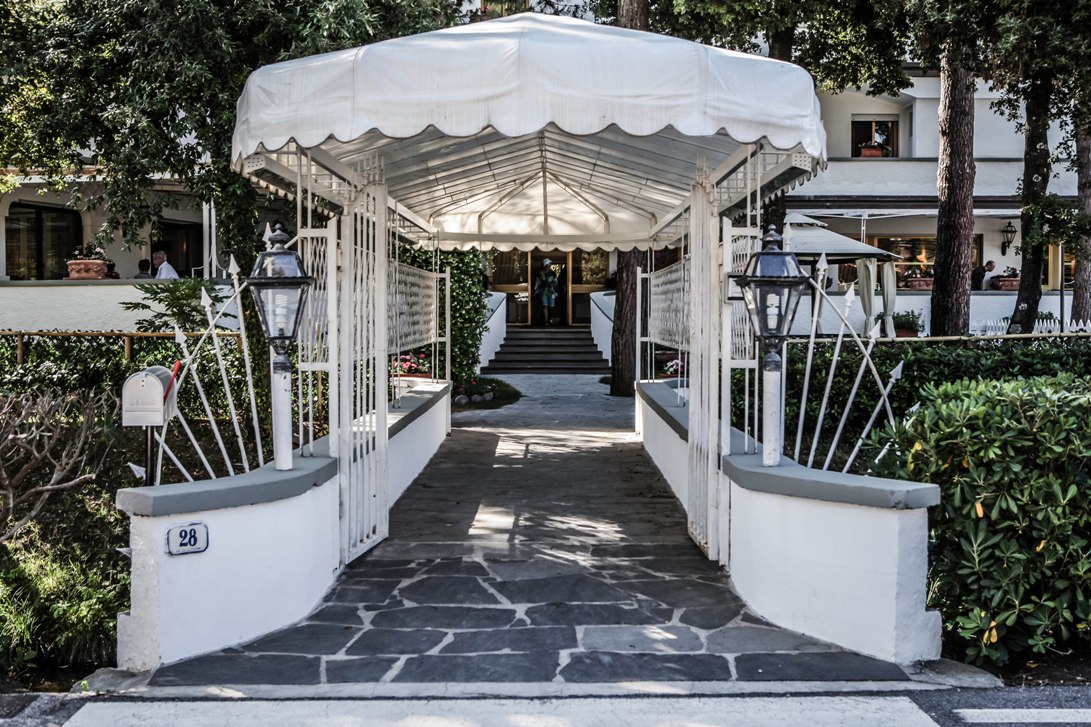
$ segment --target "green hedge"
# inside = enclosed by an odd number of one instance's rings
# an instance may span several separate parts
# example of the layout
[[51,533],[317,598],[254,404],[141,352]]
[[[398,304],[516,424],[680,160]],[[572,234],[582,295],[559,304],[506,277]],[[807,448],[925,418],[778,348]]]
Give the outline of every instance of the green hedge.
[[[871,469],[874,474],[937,484],[942,490],[942,504],[929,513],[934,541],[930,555],[930,604],[943,614],[948,645],[959,644],[968,660],[1004,664],[1016,652],[1088,648],[1091,617],[1091,496],[1089,478],[1091,461],[1091,377],[1063,376],[1000,380],[964,380],[924,386],[918,393],[923,406],[895,428],[879,432],[870,443],[873,457],[889,442],[894,443]],[[1063,357],[1046,346],[1034,346],[1018,355],[1019,363],[1032,369]]]
[[[1091,336],[1035,339],[975,339],[945,342],[922,339],[906,339],[876,344],[872,356],[885,384],[891,370],[904,359],[904,374],[891,390],[891,403],[894,415],[900,417],[921,400],[921,394],[927,386],[969,378],[1004,379],[1014,377],[1047,376],[1065,372],[1084,377],[1091,377]],[[825,440],[819,448],[823,455],[843,409],[862,357],[855,345],[846,340],[831,390],[830,403],[823,430]],[[787,440],[793,447],[806,361],[806,347],[792,344],[785,363]],[[868,373],[863,381],[846,425],[836,462],[841,462],[862,431],[878,399],[878,388]],[[804,451],[808,450],[834,347],[831,340],[817,343],[814,354],[807,423],[804,429]],[[735,421],[739,420],[742,400],[741,385],[737,385],[734,399]],[[867,467],[866,458],[859,458],[853,467],[858,471]],[[886,420],[883,415],[878,421],[879,426]]]

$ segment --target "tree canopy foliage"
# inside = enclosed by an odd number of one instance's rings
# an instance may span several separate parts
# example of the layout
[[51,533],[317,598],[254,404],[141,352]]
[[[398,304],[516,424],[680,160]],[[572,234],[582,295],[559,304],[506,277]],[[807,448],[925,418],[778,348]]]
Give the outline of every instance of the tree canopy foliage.
[[[871,94],[892,93],[909,86],[903,67],[908,40],[908,28],[902,3],[874,3],[863,0],[798,0],[789,4],[767,0],[745,0],[729,3],[712,0],[648,0],[648,30],[745,52],[758,52],[765,43],[771,57],[794,62],[811,72],[820,90],[835,93],[851,88],[864,88]],[[609,19],[617,15],[618,0],[593,0],[590,7],[598,16]]]
[[249,72],[268,63],[377,41],[452,24],[460,12],[458,0],[303,0],[287,3],[216,0],[8,0],[0,22],[0,120],[0,166],[46,175],[59,189],[72,189],[71,180],[82,172],[102,181],[101,194],[73,202],[105,210],[107,237],[116,231],[127,244],[141,243],[140,234],[165,208],[178,203],[170,193],[149,193],[163,175],[179,181],[204,201],[216,204],[221,247],[248,256],[254,236],[255,198],[248,182],[230,169],[230,149],[236,103]]

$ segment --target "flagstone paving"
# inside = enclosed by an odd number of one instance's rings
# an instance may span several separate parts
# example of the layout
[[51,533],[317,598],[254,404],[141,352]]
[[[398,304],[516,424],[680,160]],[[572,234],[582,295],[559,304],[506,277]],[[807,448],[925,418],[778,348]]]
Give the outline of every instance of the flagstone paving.
[[240,646],[160,668],[151,679],[151,686],[460,682],[803,681],[907,680],[901,668],[774,627],[749,611],[731,589],[727,576],[688,539],[685,514],[632,432],[632,400],[609,398],[595,377],[573,376],[505,376],[525,394],[519,403],[499,410],[456,414],[452,436],[391,511],[389,539],[347,568],[320,606],[301,623]]

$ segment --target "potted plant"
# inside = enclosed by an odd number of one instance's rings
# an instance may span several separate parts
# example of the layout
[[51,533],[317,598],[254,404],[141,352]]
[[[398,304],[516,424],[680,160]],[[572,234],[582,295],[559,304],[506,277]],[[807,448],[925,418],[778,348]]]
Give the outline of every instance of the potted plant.
[[1013,267],[1007,266],[1001,274],[992,277],[989,281],[989,285],[993,290],[1004,291],[1011,291],[1018,290],[1020,281],[1019,277],[1020,271]]
[[879,158],[883,156],[883,146],[873,141],[872,141],[859,144],[860,158]]
[[88,245],[75,251],[72,257],[66,261],[68,272],[68,280],[79,280],[102,279],[106,277],[107,267],[112,261],[106,254],[104,248],[93,245]]
[[913,267],[908,270],[903,280],[904,286],[910,290],[931,290],[933,286],[933,282],[932,269],[929,267],[922,269],[922,267]]
[[[923,327],[922,320],[922,315],[918,310],[896,312],[891,315],[895,337],[918,337]],[[884,316],[880,314],[875,317],[876,322],[882,323]]]

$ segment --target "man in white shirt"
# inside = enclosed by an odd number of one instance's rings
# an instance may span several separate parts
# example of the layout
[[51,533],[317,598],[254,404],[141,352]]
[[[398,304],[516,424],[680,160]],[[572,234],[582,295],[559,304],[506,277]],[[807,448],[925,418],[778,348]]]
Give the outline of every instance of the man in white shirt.
[[152,260],[156,268],[155,279],[178,279],[179,275],[173,267],[168,261],[166,252],[162,251],[153,252]]

